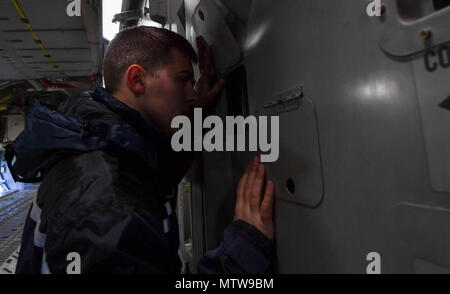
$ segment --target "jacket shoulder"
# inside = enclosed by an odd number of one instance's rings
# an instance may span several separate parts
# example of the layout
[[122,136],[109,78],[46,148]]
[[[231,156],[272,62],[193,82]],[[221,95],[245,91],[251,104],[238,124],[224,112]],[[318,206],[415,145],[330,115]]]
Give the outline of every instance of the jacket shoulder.
[[41,222],[44,227],[50,219],[57,222],[61,215],[71,215],[75,219],[79,213],[93,209],[97,209],[102,205],[122,207],[126,209],[130,206],[143,207],[150,210],[157,205],[157,190],[151,173],[143,167],[138,166],[143,164],[129,156],[119,155],[114,151],[104,150],[97,150],[68,156],[62,159],[49,170],[39,188],[37,198],[37,205],[42,208]]
[[58,112],[68,116],[78,117],[79,118],[85,120],[99,119],[100,116],[104,121],[111,121],[118,122],[119,120],[116,114],[109,109],[106,105],[93,99],[93,94],[91,91],[87,91],[83,90],[85,91],[80,91],[74,94],[68,99],[64,103],[60,104],[58,108]]

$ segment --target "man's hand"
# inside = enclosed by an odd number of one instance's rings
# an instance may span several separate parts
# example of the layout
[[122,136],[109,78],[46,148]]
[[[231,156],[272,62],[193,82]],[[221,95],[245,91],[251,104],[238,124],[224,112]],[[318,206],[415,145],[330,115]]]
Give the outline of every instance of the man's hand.
[[234,220],[240,219],[254,226],[270,239],[273,240],[274,236],[273,211],[274,187],[273,182],[269,180],[264,186],[265,180],[265,168],[263,164],[259,163],[259,158],[255,157],[249,165],[240,180],[238,186]]
[[225,85],[225,81],[221,79],[215,83],[215,85],[211,86],[210,76],[211,74],[213,64],[212,51],[211,46],[210,48],[202,36],[196,38],[196,42],[198,50],[198,63],[200,74],[200,76],[195,85],[194,89],[198,96],[198,100],[195,104],[196,107],[206,107],[212,105],[216,99],[216,98],[223,89]]

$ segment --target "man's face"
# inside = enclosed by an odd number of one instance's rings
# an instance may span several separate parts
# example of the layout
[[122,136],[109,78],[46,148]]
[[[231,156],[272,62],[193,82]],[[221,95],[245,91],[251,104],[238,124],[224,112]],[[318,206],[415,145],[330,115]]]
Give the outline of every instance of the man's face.
[[167,132],[172,133],[177,130],[171,128],[171,122],[174,117],[180,115],[189,115],[197,96],[194,90],[194,74],[191,60],[180,53],[176,49],[172,49],[172,61],[170,64],[161,66],[154,74],[148,73],[145,78],[145,97],[142,97],[140,105],[141,112],[146,120],[152,123],[156,126]]

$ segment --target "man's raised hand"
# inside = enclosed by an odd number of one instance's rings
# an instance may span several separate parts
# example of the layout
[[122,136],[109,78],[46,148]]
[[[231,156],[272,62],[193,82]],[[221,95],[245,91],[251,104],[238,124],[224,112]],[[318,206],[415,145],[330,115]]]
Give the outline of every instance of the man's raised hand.
[[234,219],[236,220],[240,219],[254,226],[271,240],[273,240],[274,236],[273,210],[274,186],[272,181],[265,182],[265,166],[259,162],[259,158],[256,156],[248,166],[241,178],[238,184]]
[[196,107],[206,107],[211,105],[215,102],[216,98],[223,89],[225,85],[225,81],[221,79],[211,86],[211,75],[213,64],[213,55],[211,47],[207,44],[203,37],[200,36],[196,38],[196,42],[198,50],[198,64],[200,75],[194,87],[194,89],[198,95],[198,99],[195,104]]

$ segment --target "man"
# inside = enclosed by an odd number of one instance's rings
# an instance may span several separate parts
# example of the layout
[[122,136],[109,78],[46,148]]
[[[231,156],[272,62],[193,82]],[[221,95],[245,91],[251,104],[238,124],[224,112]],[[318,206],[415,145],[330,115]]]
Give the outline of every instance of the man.
[[[211,105],[223,87],[223,81],[210,86],[210,77],[212,65],[211,50],[202,39],[198,39],[200,77],[195,84],[192,64],[198,58],[190,44],[180,36],[167,30],[149,27],[138,27],[121,31],[109,46],[104,62],[105,89],[98,88],[92,93],[84,91],[72,97],[56,109],[49,109],[36,102],[28,118],[26,129],[8,150],[7,159],[16,178],[22,181],[42,181],[26,222],[16,273],[66,273],[69,263],[67,255],[74,251],[81,259],[81,273],[179,273],[181,265],[178,255],[179,240],[177,221],[173,209],[175,204],[174,189],[190,166],[193,158],[193,153],[176,153],[170,147],[171,120],[177,115],[188,115],[191,108]],[[227,228],[217,249],[208,252],[198,265],[199,273],[263,273],[268,269],[271,260],[273,232],[272,212],[273,185],[270,181],[264,186],[264,166],[255,158],[243,175],[238,186],[234,222]]]

